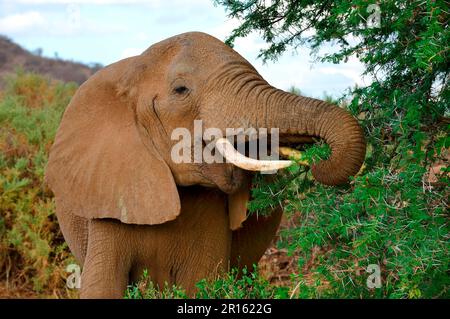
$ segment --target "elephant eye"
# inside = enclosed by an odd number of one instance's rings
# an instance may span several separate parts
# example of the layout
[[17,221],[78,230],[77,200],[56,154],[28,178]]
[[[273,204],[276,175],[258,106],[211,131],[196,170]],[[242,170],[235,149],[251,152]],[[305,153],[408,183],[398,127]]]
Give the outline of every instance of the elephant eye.
[[180,86],[178,87],[177,87],[174,89],[175,93],[180,94],[184,94],[188,92],[188,88],[184,86]]

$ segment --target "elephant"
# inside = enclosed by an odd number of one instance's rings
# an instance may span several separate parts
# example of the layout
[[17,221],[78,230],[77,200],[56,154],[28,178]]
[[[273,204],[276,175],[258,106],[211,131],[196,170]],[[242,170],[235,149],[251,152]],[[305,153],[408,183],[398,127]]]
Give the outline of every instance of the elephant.
[[189,32],[174,36],[152,45],[140,55],[120,60],[98,71],[79,87],[65,111],[49,154],[45,180],[54,194],[57,218],[64,238],[77,261],[82,266],[80,298],[122,298],[128,284],[139,279],[145,268],[154,284],[161,288],[166,283],[183,288],[190,297],[195,294],[197,282],[203,278],[213,278],[233,268],[250,267],[258,262],[276,234],[282,215],[282,207],[275,208],[270,216],[258,216],[247,212],[252,177],[258,169],[250,169],[231,163],[175,162],[171,156],[171,150],[177,142],[170,137],[173,130],[180,127],[192,131],[194,120],[201,120],[205,128],[239,128],[278,128],[280,145],[297,145],[306,140],[322,139],[330,146],[331,154],[329,158],[312,165],[311,170],[316,181],[328,185],[346,184],[359,170],[365,158],[366,144],[362,130],[356,119],[344,109],[321,100],[289,93],[273,87],[260,75],[252,65],[229,46],[212,36],[199,32]]

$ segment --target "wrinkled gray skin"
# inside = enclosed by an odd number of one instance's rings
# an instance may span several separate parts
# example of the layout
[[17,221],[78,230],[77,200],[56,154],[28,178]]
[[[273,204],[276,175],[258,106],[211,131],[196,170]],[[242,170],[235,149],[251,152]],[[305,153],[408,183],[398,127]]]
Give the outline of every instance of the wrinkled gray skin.
[[230,164],[175,164],[170,157],[170,149],[177,142],[170,139],[171,130],[183,126],[192,131],[194,119],[202,119],[204,128],[215,127],[221,129],[239,127],[280,128],[281,143],[309,140],[313,137],[324,139],[333,150],[330,158],[312,167],[313,174],[319,182],[330,185],[342,184],[358,171],[364,159],[365,144],[361,129],[354,118],[342,109],[319,100],[289,94],[270,86],[244,58],[220,41],[206,34],[194,32],[175,36],[154,45],[140,55],[117,62],[99,71],[80,87],[66,110],[51,151],[45,179],[55,194],[58,220],[68,245],[83,268],[81,297],[121,298],[128,282],[135,280],[147,269],[153,281],[161,287],[166,282],[182,286],[191,296],[195,291],[195,283],[200,279],[217,275],[233,266],[250,266],[258,261],[276,233],[281,217],[281,209],[277,208],[269,218],[246,217],[246,205],[249,195],[251,174]]

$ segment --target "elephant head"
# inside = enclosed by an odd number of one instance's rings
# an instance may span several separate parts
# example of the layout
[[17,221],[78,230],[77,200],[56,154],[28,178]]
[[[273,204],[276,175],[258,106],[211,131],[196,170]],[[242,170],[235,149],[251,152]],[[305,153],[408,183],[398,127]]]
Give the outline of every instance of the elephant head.
[[171,139],[171,132],[178,127],[194,130],[194,120],[202,119],[204,128],[217,128],[221,130],[238,127],[279,128],[281,145],[315,137],[320,138],[330,145],[332,152],[330,158],[312,166],[313,176],[321,183],[332,185],[344,183],[359,170],[365,156],[365,143],[362,131],[356,120],[347,111],[326,102],[285,92],[270,86],[243,57],[220,41],[206,34],[194,32],[179,35],[155,44],[140,55],[119,61],[99,71],[80,87],[65,112],[50,153],[46,179],[55,194],[58,208],[70,210],[77,215],[88,218],[109,218],[118,219],[125,223],[150,225],[163,223],[175,219],[180,212],[180,202],[177,186],[200,185],[219,188],[230,196],[231,208],[238,211],[231,228],[236,229],[245,218],[242,212],[246,198],[240,190],[248,191],[248,177],[246,171],[230,163],[175,163],[171,157],[171,150],[177,141]]

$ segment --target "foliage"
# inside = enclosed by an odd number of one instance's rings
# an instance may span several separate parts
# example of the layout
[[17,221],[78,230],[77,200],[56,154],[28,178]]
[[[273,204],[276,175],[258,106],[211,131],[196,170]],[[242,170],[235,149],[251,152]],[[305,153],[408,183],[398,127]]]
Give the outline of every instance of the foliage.
[[51,193],[43,184],[43,179],[47,156],[63,111],[76,89],[76,85],[56,82],[35,74],[20,71],[6,79],[5,87],[0,97],[0,264],[0,281],[5,282],[7,290],[22,289],[27,290],[31,289],[39,293],[56,296],[67,295],[64,289],[65,265],[73,260],[63,239],[56,221],[54,204]]
[[174,285],[170,287],[167,282],[162,289],[154,284],[148,274],[148,270],[144,270],[142,277],[139,282],[128,286],[124,297],[126,299],[180,299],[187,298],[184,290]]
[[[229,272],[220,276],[215,279],[204,279],[195,284],[198,290],[194,297],[201,299],[241,299],[272,298],[287,298],[287,288],[277,287],[271,286],[267,280],[260,276],[257,270],[250,272],[245,269],[239,275],[237,270],[234,269]],[[143,277],[139,283],[129,286],[125,294],[125,298],[130,299],[155,299],[188,298],[185,292],[181,287],[165,285],[164,289],[158,289],[151,281],[146,270]]]
[[[295,280],[297,297],[387,297],[391,298],[448,297],[449,278],[448,273],[448,204],[449,108],[449,62],[448,1],[387,1],[357,0],[351,1],[215,0],[228,10],[230,17],[240,18],[241,24],[231,34],[227,41],[231,46],[235,39],[257,31],[269,45],[259,53],[263,60],[275,60],[285,51],[301,46],[309,46],[318,61],[340,63],[356,57],[366,65],[365,74],[374,79],[369,86],[352,88],[340,100],[351,113],[358,118],[365,131],[368,147],[364,169],[347,186],[331,187],[319,185],[312,180],[308,169],[295,167],[269,184],[259,177],[255,181],[260,187],[253,192],[253,199],[249,207],[252,212],[264,213],[279,203],[283,204],[287,213],[293,215],[302,214],[295,227],[285,230],[281,237],[280,245],[299,255],[299,273]],[[366,287],[366,268],[370,263],[381,267],[382,288],[370,289]],[[314,281],[305,280],[305,274],[313,274]],[[308,152],[317,153],[317,147],[312,147]]]

